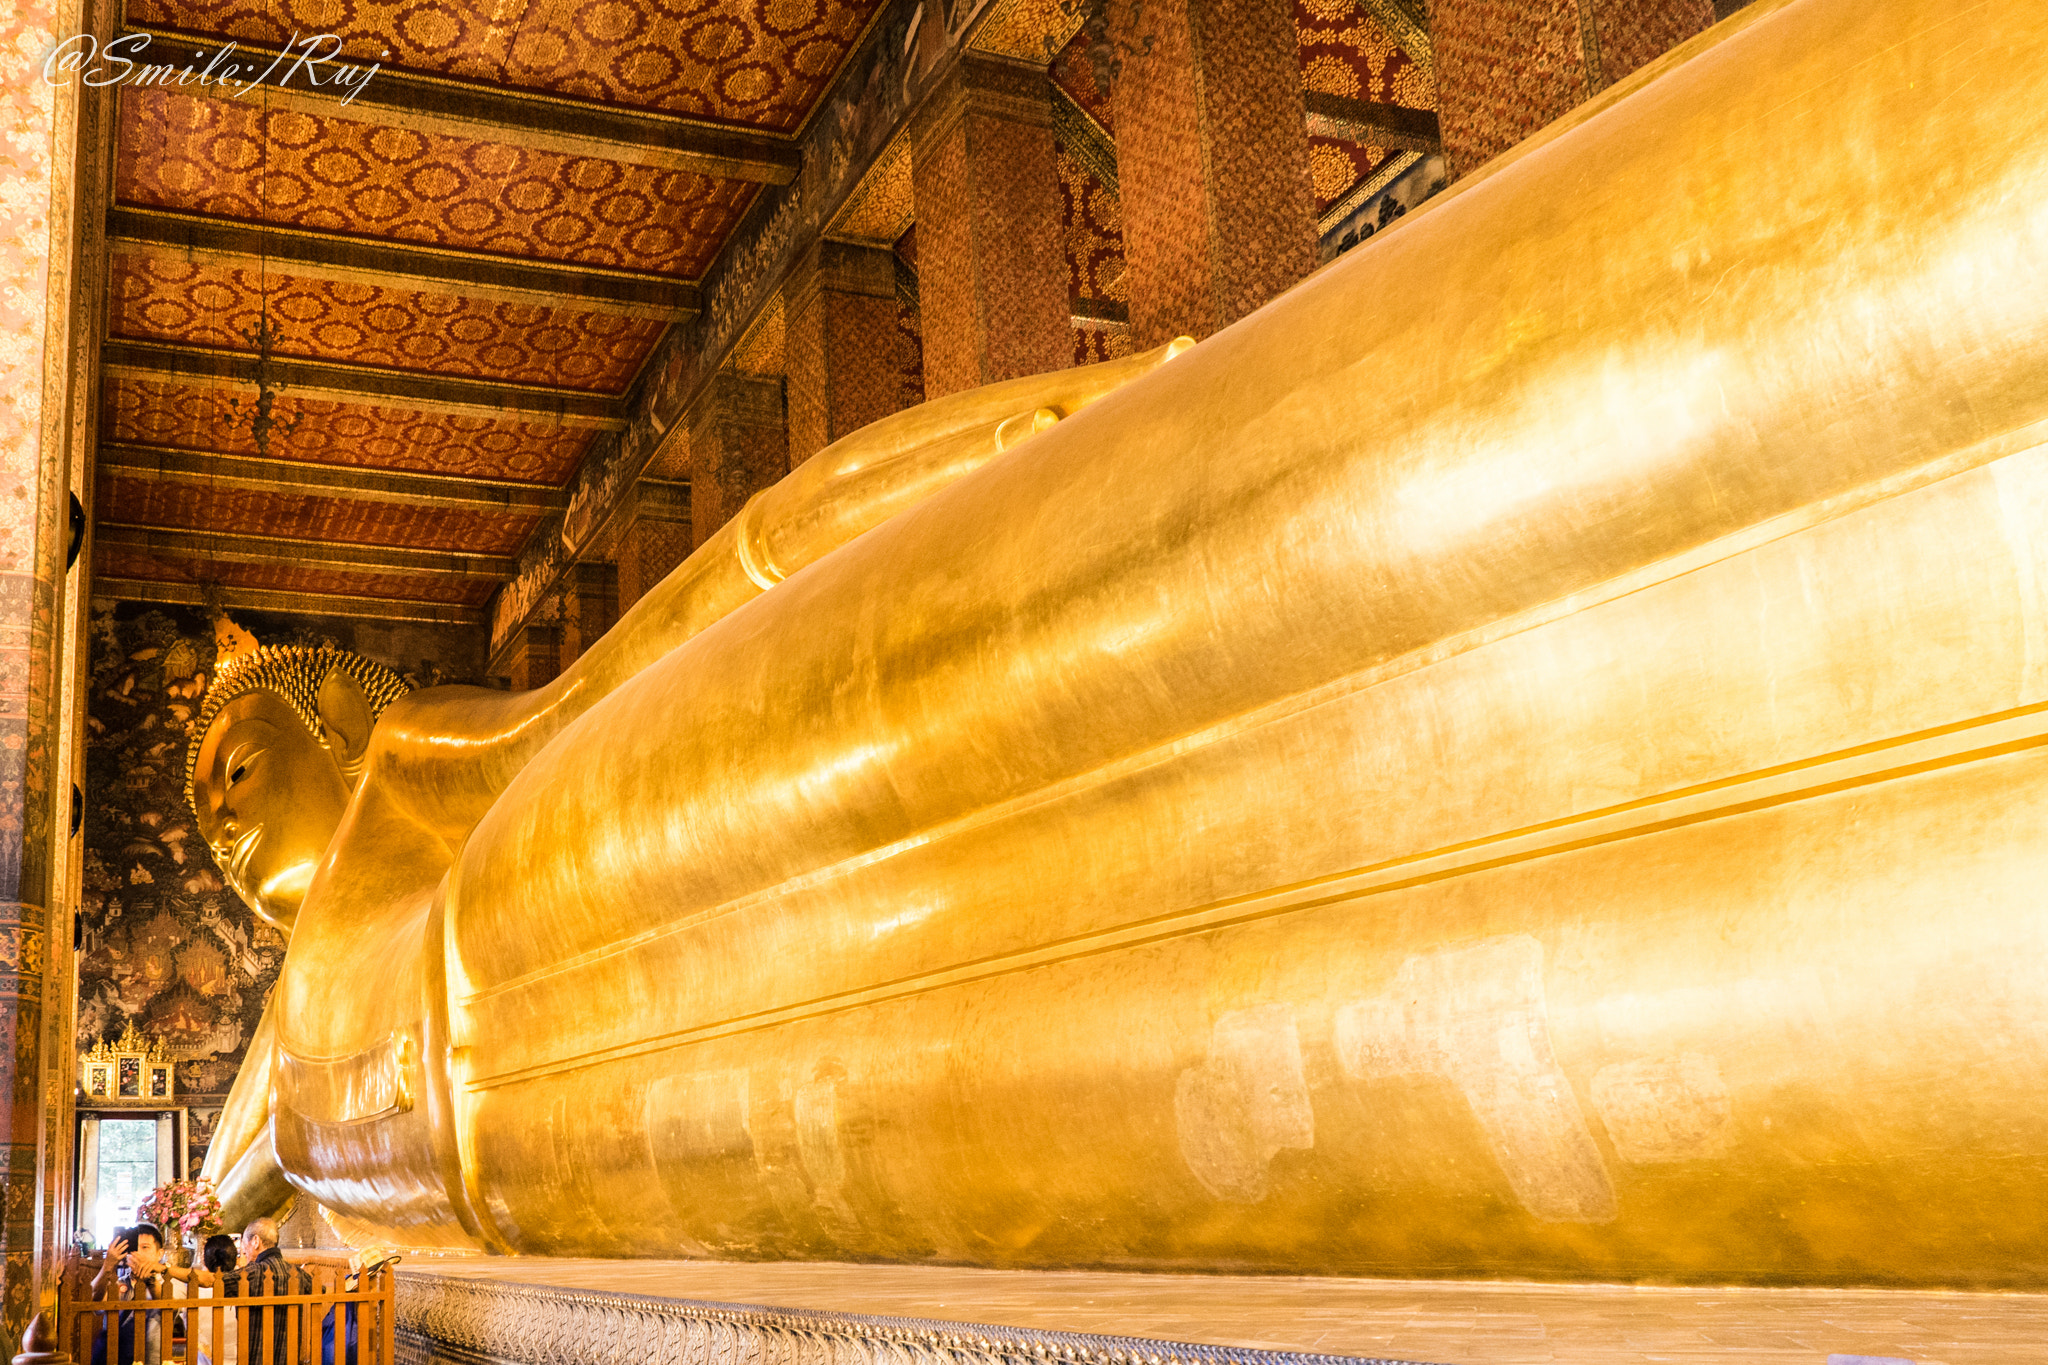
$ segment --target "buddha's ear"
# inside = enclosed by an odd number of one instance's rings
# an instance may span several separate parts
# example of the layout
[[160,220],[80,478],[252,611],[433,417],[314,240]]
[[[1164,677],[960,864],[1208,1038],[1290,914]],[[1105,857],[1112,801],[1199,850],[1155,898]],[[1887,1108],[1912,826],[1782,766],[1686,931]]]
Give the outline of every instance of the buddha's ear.
[[326,732],[326,744],[334,756],[348,786],[353,790],[360,776],[375,718],[367,696],[360,684],[341,669],[334,669],[322,683],[317,698],[319,714]]

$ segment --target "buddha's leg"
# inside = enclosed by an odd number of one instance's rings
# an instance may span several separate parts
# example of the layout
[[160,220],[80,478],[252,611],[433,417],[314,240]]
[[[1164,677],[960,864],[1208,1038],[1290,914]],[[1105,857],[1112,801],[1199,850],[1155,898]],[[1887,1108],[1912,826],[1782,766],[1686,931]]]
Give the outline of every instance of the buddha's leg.
[[[625,743],[567,751],[501,849],[526,851],[573,830],[546,860],[478,857],[455,916],[458,1089],[482,1206],[515,1247],[559,1254],[702,1254],[1335,1271],[1942,1283],[2022,1283],[2048,1221],[2048,923],[2037,910],[2048,872],[2048,596],[2048,450],[2034,451],[1611,588],[1593,600],[1257,710],[879,844],[880,791],[928,792],[909,746],[865,731],[793,773],[759,737],[744,796],[719,789],[715,729],[745,711],[682,675],[614,714]],[[934,713],[963,700],[928,684],[914,698],[936,766],[968,767],[993,728]],[[837,617],[797,598],[785,640]],[[857,851],[801,866],[842,824]],[[662,709],[695,715],[695,729],[654,738]],[[741,870],[760,883],[723,894],[706,886]]]

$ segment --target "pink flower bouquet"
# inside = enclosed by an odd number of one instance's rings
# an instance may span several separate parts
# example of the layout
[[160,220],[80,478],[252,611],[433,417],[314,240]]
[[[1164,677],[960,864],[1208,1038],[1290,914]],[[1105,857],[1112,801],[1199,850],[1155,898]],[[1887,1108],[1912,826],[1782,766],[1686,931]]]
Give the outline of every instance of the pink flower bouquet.
[[175,1242],[183,1240],[181,1235],[202,1239],[218,1229],[222,1208],[212,1183],[202,1177],[194,1180],[174,1180],[159,1186],[137,1206],[138,1216],[156,1224],[165,1231],[166,1239]]

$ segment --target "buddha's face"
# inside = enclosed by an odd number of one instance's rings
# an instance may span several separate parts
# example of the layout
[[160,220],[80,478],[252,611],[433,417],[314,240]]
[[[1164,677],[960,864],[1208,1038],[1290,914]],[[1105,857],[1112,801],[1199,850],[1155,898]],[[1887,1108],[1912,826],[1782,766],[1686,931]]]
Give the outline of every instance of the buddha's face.
[[333,753],[276,693],[255,689],[231,700],[215,717],[202,739],[194,776],[194,801],[200,829],[230,886],[263,918],[288,934],[318,866],[345,812],[350,793]]

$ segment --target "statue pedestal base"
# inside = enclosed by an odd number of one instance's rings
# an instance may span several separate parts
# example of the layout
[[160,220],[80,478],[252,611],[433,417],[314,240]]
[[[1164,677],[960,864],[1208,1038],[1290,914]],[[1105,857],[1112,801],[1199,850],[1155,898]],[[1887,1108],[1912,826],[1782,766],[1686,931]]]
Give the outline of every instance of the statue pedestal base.
[[[519,1279],[498,1279],[483,1273],[439,1274],[434,1269],[404,1271],[399,1280],[397,1343],[401,1365],[497,1365],[570,1359],[588,1365],[683,1365],[842,1365],[849,1360],[880,1365],[1040,1365],[1049,1360],[1086,1365],[1414,1365],[1418,1362],[1184,1342],[1002,1323],[1018,1316],[1000,1293],[956,1307],[982,1321],[652,1296],[642,1292],[532,1283],[534,1261],[503,1262]],[[648,1269],[677,1262],[557,1262],[574,1267],[606,1266],[626,1283],[651,1279]],[[1013,1279],[1012,1293],[1034,1280],[1069,1278],[1029,1272],[952,1272]],[[807,1266],[857,1277],[865,1272],[900,1273],[902,1267]],[[605,1278],[601,1273],[564,1276],[576,1280]],[[956,1305],[926,1302],[936,1312]]]
[[1940,1365],[1988,1361],[2048,1363],[2048,1295],[1807,1288],[1693,1288],[1420,1280],[985,1270],[927,1266],[461,1257],[410,1260],[398,1276],[398,1358],[406,1365],[536,1362],[821,1365],[1038,1365],[1049,1360],[1087,1365],[1362,1365],[1364,1361],[1457,1362],[1461,1365],[1634,1365],[1682,1357],[1690,1365],[1754,1365],[1760,1359],[1895,1358]]

